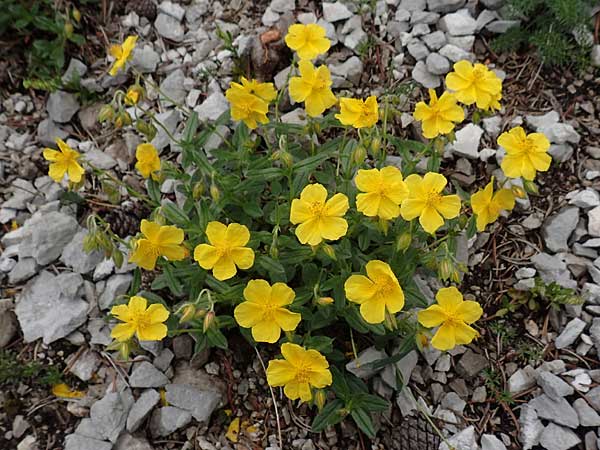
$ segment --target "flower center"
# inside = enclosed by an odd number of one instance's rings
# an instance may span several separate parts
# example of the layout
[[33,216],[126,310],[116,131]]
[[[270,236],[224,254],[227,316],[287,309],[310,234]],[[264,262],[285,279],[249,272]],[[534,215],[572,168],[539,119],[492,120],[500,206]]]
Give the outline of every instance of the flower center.
[[143,314],[138,314],[133,317],[132,321],[137,330],[142,329],[147,327],[151,324],[147,317],[146,314],[142,313]]
[[311,373],[310,366],[302,365],[298,367],[297,366],[296,371],[297,369],[295,378],[296,382],[301,383],[307,383],[309,382]]
[[376,295],[380,297],[387,297],[393,292],[394,288],[394,284],[389,277],[381,276],[383,277],[376,278],[374,281],[377,290]]
[[473,69],[472,76],[472,82],[476,84],[477,83],[484,81],[484,79],[487,71],[488,70],[477,67]]
[[314,218],[318,218],[320,219],[324,214],[324,204],[320,202],[312,202],[309,207],[310,212],[311,214]]
[[428,192],[427,191],[425,200],[426,206],[432,207],[436,205],[441,201],[442,197],[440,193],[433,190],[432,190]]
[[232,248],[223,246],[224,247],[216,247],[216,251],[219,258],[225,257],[229,257],[231,252],[231,249]]

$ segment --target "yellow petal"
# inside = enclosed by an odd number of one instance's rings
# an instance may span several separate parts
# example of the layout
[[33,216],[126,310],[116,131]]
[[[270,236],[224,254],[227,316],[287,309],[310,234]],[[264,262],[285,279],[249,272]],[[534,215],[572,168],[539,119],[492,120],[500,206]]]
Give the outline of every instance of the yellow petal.
[[252,335],[255,341],[260,342],[274,343],[278,341],[281,333],[281,329],[275,321],[271,320],[261,320],[252,327]]
[[245,299],[254,303],[262,305],[267,305],[271,304],[272,292],[272,288],[266,280],[260,279],[253,279],[248,282],[243,292],[243,295]]
[[376,294],[376,286],[370,279],[362,275],[352,275],[345,281],[344,287],[346,296],[350,301],[361,304],[370,299]]
[[357,173],[355,180],[356,187],[361,191],[365,192],[369,192],[378,191],[382,182],[382,176],[378,169],[371,169],[367,170],[363,169],[359,169]]
[[311,370],[309,381],[312,386],[319,389],[332,385],[332,373],[328,370]]
[[295,366],[303,365],[306,357],[307,352],[304,348],[299,345],[291,343],[283,343],[280,349],[282,354],[285,359]]
[[442,197],[439,202],[435,206],[436,210],[444,217],[447,219],[451,219],[456,217],[459,215],[461,206],[460,198],[456,195],[448,195]]
[[307,185],[303,190],[300,196],[301,200],[310,204],[315,204],[313,203],[321,204],[325,204],[327,197],[327,191],[325,187],[318,183]]
[[180,245],[164,245],[160,247],[160,251],[161,255],[165,257],[171,261],[179,261],[184,259],[188,253],[184,247]]
[[213,268],[217,262],[219,258],[219,254],[216,248],[211,245],[205,244],[201,244],[195,247],[194,254],[194,259],[203,269],[209,270]]
[[232,223],[227,226],[227,229],[225,235],[226,242],[228,246],[233,247],[242,247],[246,245],[250,239],[250,234],[248,229],[246,226],[236,223]]
[[435,334],[431,342],[432,346],[437,349],[443,351],[450,350],[455,347],[456,343],[455,328],[452,322],[446,322],[441,325],[437,332]]
[[225,435],[228,440],[234,443],[238,442],[239,433],[240,429],[240,418],[236,416],[230,423],[228,427],[227,431]]
[[131,320],[131,316],[128,305],[121,304],[123,305],[117,305],[112,307],[110,313],[118,319],[122,321],[127,322]]
[[384,299],[380,296],[376,296],[361,304],[360,308],[360,312],[363,317],[365,321],[371,324],[376,324],[384,322],[385,316],[386,304]]
[[280,328],[285,331],[292,331],[296,329],[301,320],[301,316],[299,313],[295,313],[283,308],[279,308],[273,312],[273,316],[275,321]]
[[285,385],[284,389],[284,393],[289,399],[294,400],[299,399],[303,402],[307,402],[311,400],[312,396],[309,384],[306,382],[299,383],[299,382],[294,381]]
[[433,172],[429,172],[424,175],[423,180],[423,189],[427,192],[442,192],[447,183],[446,178],[442,175],[438,173]]
[[420,324],[427,328],[432,328],[438,326],[444,322],[448,318],[443,308],[438,305],[433,304],[425,310],[418,311],[418,320]]
[[54,396],[61,398],[76,399],[85,397],[85,393],[81,391],[71,389],[68,385],[64,383],[59,383],[61,384],[56,384],[52,386],[52,392]]
[[316,219],[311,219],[302,223],[296,228],[295,233],[299,240],[302,244],[317,245],[323,240],[321,235],[320,224],[320,220]]
[[268,384],[274,387],[283,386],[291,381],[295,378],[296,374],[296,370],[294,366],[285,360],[270,360],[266,372]]
[[295,297],[295,292],[288,286],[284,283],[278,282],[272,286],[271,300],[272,304],[279,306],[283,306],[288,305],[292,303]]
[[323,217],[319,222],[319,230],[321,237],[326,239],[333,240],[337,240],[342,237],[347,233],[348,225],[347,221],[345,219],[338,217]]
[[432,234],[444,224],[444,221],[440,214],[439,214],[434,207],[426,206],[422,211],[420,216],[419,221],[424,230],[429,233]]
[[455,310],[456,317],[465,322],[469,324],[476,322],[483,315],[483,311],[479,303],[474,301],[463,301]]
[[422,212],[425,207],[425,201],[418,199],[408,198],[402,202],[400,210],[403,219],[409,221],[414,219],[420,216]]
[[141,222],[140,229],[146,238],[153,242],[157,242],[159,238],[158,238],[161,228],[160,224],[143,219]]
[[154,270],[156,263],[157,257],[155,251],[155,246],[151,242],[146,239],[139,239],[135,244],[134,250],[132,252],[129,259],[129,262],[136,264],[140,267],[146,270]]
[[216,221],[212,221],[207,224],[206,232],[207,238],[210,243],[215,246],[223,246],[227,244],[227,226],[224,224]]
[[222,281],[232,278],[237,273],[237,269],[233,260],[231,256],[221,256],[217,261],[213,268],[213,275],[217,280]]
[[378,215],[382,198],[378,193],[368,193],[364,194],[358,194],[356,197],[356,207],[358,211],[369,217],[373,217]]
[[454,328],[455,341],[456,345],[463,345],[471,343],[473,339],[478,336],[478,332],[474,329],[466,324],[458,322],[460,323],[455,323]]
[[494,196],[494,201],[500,208],[500,209],[509,211],[513,209],[515,204],[515,197],[511,189],[500,189]]
[[250,328],[256,325],[260,321],[262,320],[265,309],[264,307],[257,303],[246,301],[236,306],[234,310],[234,316],[237,323],[241,326],[245,328]]
[[159,341],[163,339],[167,336],[168,330],[167,326],[162,323],[155,323],[145,326],[140,326],[137,331],[137,336],[140,341]]
[[134,317],[139,315],[145,314],[147,307],[147,301],[144,297],[138,296],[132,296],[129,301],[128,306],[130,312]]
[[126,341],[130,339],[135,334],[136,330],[135,326],[130,323],[123,323],[121,324],[117,324],[111,331],[111,337],[118,341]]
[[451,287],[443,288],[439,289],[435,297],[438,303],[444,310],[449,311],[454,311],[463,301],[463,297],[459,290],[456,287],[452,286]]
[[238,247],[231,249],[231,257],[236,265],[241,269],[245,270],[250,268],[253,266],[255,257],[254,251],[252,249],[244,247]]
[[145,316],[148,323],[152,324],[165,322],[168,318],[170,314],[168,310],[165,307],[165,306],[159,303],[151,304],[146,311]]
[[293,225],[307,221],[313,218],[314,216],[310,208],[310,203],[307,202],[300,199],[293,199],[292,201],[290,215],[290,221]]

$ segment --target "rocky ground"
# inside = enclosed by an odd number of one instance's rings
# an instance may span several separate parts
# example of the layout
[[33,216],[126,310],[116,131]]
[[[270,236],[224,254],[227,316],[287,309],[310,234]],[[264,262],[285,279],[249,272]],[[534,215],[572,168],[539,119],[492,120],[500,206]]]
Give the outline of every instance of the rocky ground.
[[[531,55],[496,55],[489,47],[490,38],[514,24],[502,18],[502,0],[398,0],[326,3],[292,0],[175,3],[167,0],[152,9],[151,2],[131,2],[95,36],[88,35],[92,48],[102,48],[132,33],[140,36],[131,65],[157,83],[167,96],[196,111],[203,122],[213,121],[228,108],[223,92],[237,75],[254,73],[282,87],[291,59],[280,39],[289,24],[315,22],[325,27],[335,45],[327,58],[337,91],[357,94],[403,92],[407,100],[394,122],[399,135],[419,139],[420,133],[409,113],[428,88],[439,87],[454,62],[465,59],[487,62],[504,80],[504,107],[500,113],[477,124],[462,125],[444,155],[444,172],[463,187],[481,186],[491,175],[503,178],[498,166],[504,152],[495,143],[499,133],[517,124],[546,134],[552,143],[553,169],[540,177],[540,195],[521,200],[512,215],[471,241],[463,239],[459,253],[472,272],[463,281],[462,292],[473,294],[485,308],[480,340],[446,354],[431,350],[414,352],[379,373],[366,372],[359,364],[386,356],[364,343],[358,361],[349,361],[348,369],[370,382],[379,395],[393,400],[393,408],[381,416],[378,437],[371,443],[349,422],[318,435],[310,433],[311,410],[291,404],[279,391],[269,391],[262,366],[270,355],[255,353],[240,336],[231,336],[230,351],[195,354],[192,338],[183,335],[160,344],[144,345],[142,355],[125,364],[104,348],[110,342],[107,312],[114,298],[126,293],[132,281],[131,264],[117,268],[101,254],[82,252],[86,216],[92,211],[106,217],[124,237],[136,233],[144,209],[124,192],[122,205],[112,206],[88,179],[88,203],[80,204],[50,179],[40,151],[59,136],[83,153],[86,159],[133,185],[141,184],[132,166],[139,137],[133,128],[120,131],[100,127],[95,118],[100,107],[117,87],[129,85],[127,75],[107,76],[104,56],[72,58],[63,80],[80,79],[78,90],[59,90],[47,96],[33,92],[6,92],[0,110],[1,253],[0,260],[0,448],[26,450],[277,449],[282,435],[284,449],[447,449],[433,428],[437,427],[458,450],[600,448],[600,171],[600,79],[593,69],[581,74],[543,68]],[[183,117],[148,84],[144,108],[154,108],[171,133],[181,133]],[[83,398],[66,400],[52,395],[50,386],[60,381],[84,393]],[[177,159],[178,153],[161,129],[153,142],[164,158]],[[288,103],[282,120],[303,124],[303,112]],[[417,280],[425,296],[432,298],[437,282],[424,275]],[[239,435],[233,440],[225,434],[234,417],[240,419]],[[397,392],[395,370],[411,383]],[[162,191],[177,200],[175,185],[164,184]],[[229,136],[230,127],[220,126],[220,135]],[[208,150],[218,148],[217,140],[207,143]]]

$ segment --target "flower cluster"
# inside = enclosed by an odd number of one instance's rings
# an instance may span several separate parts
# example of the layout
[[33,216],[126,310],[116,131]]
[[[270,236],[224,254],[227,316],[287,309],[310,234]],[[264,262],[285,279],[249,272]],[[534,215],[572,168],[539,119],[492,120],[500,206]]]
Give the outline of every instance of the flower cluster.
[[[417,269],[437,274],[442,281],[458,283],[465,269],[456,256],[456,236],[465,233],[469,239],[513,209],[518,199],[540,172],[550,168],[549,142],[541,133],[528,134],[519,126],[498,136],[501,172],[471,196],[452,184],[440,171],[440,159],[445,145],[452,145],[454,128],[470,116],[473,120],[501,108],[502,80],[486,66],[460,60],[446,77],[445,92],[429,91],[429,102],[418,101],[413,114],[428,142],[404,141],[385,127],[399,115],[394,94],[356,98],[334,95],[330,69],[316,60],[332,47],[324,28],[314,24],[290,26],[284,42],[296,53],[285,86],[278,92],[272,83],[243,77],[226,90],[232,120],[239,122],[208,159],[196,133],[194,112],[179,145],[182,154],[176,163],[162,158],[151,142],[156,130],[156,117],[139,112],[144,95],[138,74],[133,85],[118,94],[100,115],[118,128],[134,123],[125,106],[136,109],[135,127],[145,138],[136,150],[136,169],[145,180],[147,195],[92,167],[63,141],[57,140],[58,150],[44,149],[44,157],[50,162],[49,173],[54,180],[82,184],[86,166],[105,181],[127,188],[153,208],[149,217],[141,222],[139,233],[128,241],[119,240],[108,231],[90,230],[95,242],[113,241],[112,248],[128,246],[128,261],[138,267],[128,302],[114,306],[110,312],[120,322],[113,328],[114,348],[128,356],[134,340],[160,340],[171,334],[192,333],[199,350],[210,346],[227,348],[224,330],[235,326],[252,345],[258,343],[279,344],[281,357],[270,360],[266,372],[269,385],[282,388],[288,398],[323,406],[331,386],[342,409],[364,421],[371,410],[361,410],[349,392],[338,391],[345,383],[361,390],[336,369],[344,356],[332,343],[354,339],[348,327],[359,333],[385,335],[377,345],[402,339],[414,346],[421,346],[423,335],[429,344],[442,351],[469,343],[479,335],[474,323],[484,314],[481,306],[450,285],[437,290],[434,305],[427,305],[414,280]],[[275,123],[270,122],[269,109],[279,110],[279,101],[285,96],[303,106],[308,117],[305,125],[287,126],[275,113]],[[132,35],[121,45],[111,47],[113,76],[125,69],[136,41]],[[174,203],[161,194],[161,184],[172,177],[178,184]],[[153,271],[152,293],[141,291],[142,270]],[[170,313],[159,294],[168,289],[179,302]],[[400,163],[386,156],[390,150],[400,155]]]

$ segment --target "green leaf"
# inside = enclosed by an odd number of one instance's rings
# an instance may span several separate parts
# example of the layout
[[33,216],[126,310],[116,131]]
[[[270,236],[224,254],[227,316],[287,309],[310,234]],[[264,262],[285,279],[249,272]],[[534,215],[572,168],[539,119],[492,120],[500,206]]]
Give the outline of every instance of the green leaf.
[[357,406],[366,410],[370,412],[385,411],[390,407],[390,403],[386,400],[376,395],[362,393],[353,400],[353,405]]
[[257,258],[256,263],[263,269],[267,271],[272,281],[276,281],[287,282],[287,278],[284,266],[278,261],[272,258],[267,256],[262,255]]
[[141,285],[141,271],[139,267],[136,267],[133,274],[133,279],[131,284],[130,287],[128,295],[130,296],[134,296],[140,289]]
[[360,408],[358,409],[354,409],[351,411],[351,415],[357,425],[368,437],[372,439],[376,437],[376,431],[373,423],[369,413],[364,409]]
[[243,211],[251,217],[256,219],[264,216],[264,212],[260,206],[256,203],[255,202],[251,202],[245,201],[247,202],[242,203],[242,207]]
[[304,346],[307,348],[311,348],[325,354],[329,353],[333,351],[333,339],[325,336],[310,336],[304,339]]
[[312,431],[316,433],[323,431],[327,427],[334,425],[340,422],[344,419],[345,415],[339,412],[344,409],[344,404],[340,399],[335,399],[324,407],[314,419],[312,425]]
[[180,208],[174,203],[169,201],[165,201],[162,206],[162,212],[165,217],[169,222],[182,228],[187,228],[191,226],[191,224],[187,214]]
[[206,336],[210,345],[223,349],[228,349],[228,343],[226,338],[222,332],[217,328],[213,326],[209,328],[206,332]]
[[163,272],[162,276],[164,277],[167,286],[175,296],[179,296],[183,295],[181,283],[176,279],[174,275],[171,267],[168,263],[163,266]]
[[160,204],[161,200],[161,196],[160,187],[159,183],[150,178],[147,181],[147,189],[150,199],[157,204]]

